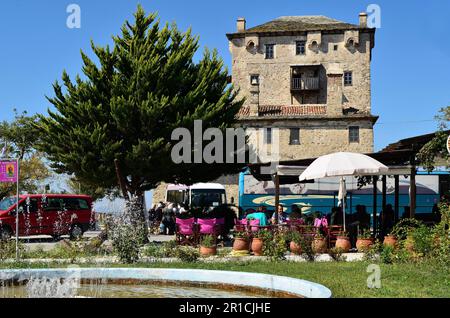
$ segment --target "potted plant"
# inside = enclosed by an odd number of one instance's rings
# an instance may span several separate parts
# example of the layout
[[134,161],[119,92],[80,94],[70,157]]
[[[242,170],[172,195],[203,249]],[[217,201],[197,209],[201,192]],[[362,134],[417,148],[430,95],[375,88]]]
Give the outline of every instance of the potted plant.
[[327,242],[325,237],[320,233],[316,233],[312,242],[312,248],[315,253],[325,253],[327,249]]
[[339,249],[343,252],[341,253],[347,253],[351,249],[351,245],[349,237],[346,232],[342,232],[337,235],[337,239],[335,244],[335,248],[338,249]]
[[257,256],[262,256],[263,254],[263,249],[265,233],[264,229],[253,234],[253,237],[251,245],[251,249],[254,255]]
[[249,249],[249,237],[247,232],[243,231],[241,232],[235,232],[234,235],[233,250],[236,251],[248,251]]
[[368,251],[373,244],[374,244],[374,240],[371,235],[371,231],[367,229],[362,231],[358,234],[356,245],[357,250],[363,252]]
[[386,236],[385,237],[383,243],[384,246],[390,246],[394,248],[397,247],[398,243],[398,240],[396,235],[392,233],[391,233]]
[[290,246],[289,246],[291,253],[297,255],[301,255],[302,253],[302,246],[301,248],[302,242],[302,238],[301,234],[297,231],[293,231],[288,234],[288,238],[290,242]]
[[212,235],[206,235],[202,237],[200,244],[200,255],[203,256],[211,256],[216,255],[217,251],[216,240]]

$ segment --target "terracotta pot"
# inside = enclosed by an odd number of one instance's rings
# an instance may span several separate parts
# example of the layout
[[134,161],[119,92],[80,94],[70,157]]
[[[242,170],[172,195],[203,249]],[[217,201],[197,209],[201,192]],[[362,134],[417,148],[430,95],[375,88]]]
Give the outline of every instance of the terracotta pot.
[[253,238],[252,240],[251,249],[254,255],[257,256],[262,256],[263,254],[263,239],[261,238]]
[[249,249],[249,243],[247,239],[245,238],[235,238],[234,241],[233,246],[233,250],[238,251],[244,251],[244,250],[248,251]]
[[364,252],[369,250],[370,248],[374,243],[374,242],[373,238],[366,239],[360,238],[358,238],[356,243],[356,247],[359,252]]
[[301,255],[302,253],[301,245],[296,243],[297,242],[291,241],[290,244],[290,249],[291,253],[295,254],[296,255]]
[[397,247],[398,241],[396,237],[391,235],[388,235],[387,237],[386,235],[383,244],[383,245],[388,246]]
[[210,247],[200,246],[200,255],[203,256],[212,256],[217,254],[217,248],[216,246]]
[[327,249],[327,243],[325,238],[315,238],[312,243],[312,248],[314,252],[319,253],[325,253]]
[[345,253],[349,252],[350,248],[351,250],[351,245],[350,240],[348,237],[342,236],[338,236],[336,242],[335,247],[340,249]]

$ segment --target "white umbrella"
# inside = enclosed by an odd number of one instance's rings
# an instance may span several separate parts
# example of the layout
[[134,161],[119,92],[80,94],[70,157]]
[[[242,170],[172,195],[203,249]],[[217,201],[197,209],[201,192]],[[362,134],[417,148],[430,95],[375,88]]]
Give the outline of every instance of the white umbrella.
[[376,160],[364,154],[343,152],[339,152],[319,157],[300,175],[299,181],[301,181],[318,179],[327,177],[342,176],[375,175],[388,174],[388,167]]
[[[345,176],[378,175],[387,174],[389,170],[388,167],[376,160],[364,154],[344,152],[339,152],[319,157],[300,175],[299,180],[301,181],[319,179],[328,177]],[[345,201],[346,191],[344,178],[342,178],[340,183],[339,198],[343,203],[343,212],[344,232],[345,230]]]

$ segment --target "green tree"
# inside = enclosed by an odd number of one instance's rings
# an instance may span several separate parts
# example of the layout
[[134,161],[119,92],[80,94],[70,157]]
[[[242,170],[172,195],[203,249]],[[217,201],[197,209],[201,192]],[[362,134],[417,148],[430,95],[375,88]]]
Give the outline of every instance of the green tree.
[[[50,172],[42,159],[42,153],[37,152],[34,148],[40,139],[39,131],[34,127],[38,120],[37,116],[28,116],[26,112],[20,114],[14,109],[15,115],[14,120],[10,122],[4,121],[0,123],[0,137],[1,143],[0,148],[6,147],[5,155],[9,157],[20,159],[20,163],[19,186],[21,191],[32,193],[38,191],[40,185],[44,180],[50,176]],[[0,186],[0,199],[16,192],[16,184],[2,183]]]
[[228,73],[217,53],[206,50],[198,62],[194,62],[194,55],[199,47],[198,38],[191,35],[190,29],[184,33],[180,32],[174,24],[161,27],[154,14],[146,15],[140,5],[134,15],[134,23],[126,21],[121,30],[121,35],[113,37],[114,48],[91,45],[98,60],[97,64],[82,52],[84,78],[77,76],[74,83],[65,71],[62,77],[64,89],[57,81],[54,85],[55,98],[47,98],[57,111],[49,110],[49,117],[40,116],[41,121],[37,126],[43,135],[40,149],[47,154],[57,172],[75,175],[77,179],[107,190],[116,187],[117,181],[114,162],[117,158],[126,190],[134,196],[142,197],[144,191],[155,188],[161,181],[191,184],[198,181],[212,180],[223,174],[236,172],[239,167],[235,165],[219,164],[175,164],[171,158],[171,150],[176,141],[170,140],[174,128],[184,127],[193,132],[194,120],[203,120],[203,128],[216,127],[223,131],[236,123],[235,117],[243,101],[236,101],[236,93],[227,82]]
[[448,134],[446,131],[448,128],[448,123],[450,120],[450,106],[440,109],[439,113],[436,117],[439,123],[439,127],[434,138],[429,142],[425,144],[418,154],[418,159],[421,165],[423,165],[428,171],[432,171],[434,168],[435,162],[437,158],[444,159],[448,162],[449,154],[447,148],[447,144]]

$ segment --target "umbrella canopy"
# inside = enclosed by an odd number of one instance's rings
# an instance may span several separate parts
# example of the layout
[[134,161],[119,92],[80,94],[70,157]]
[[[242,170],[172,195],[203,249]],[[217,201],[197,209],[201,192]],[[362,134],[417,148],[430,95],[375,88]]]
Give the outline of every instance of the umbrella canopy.
[[318,179],[327,177],[344,176],[373,175],[388,174],[388,167],[376,160],[364,154],[344,152],[340,152],[318,157],[300,176],[299,181]]

